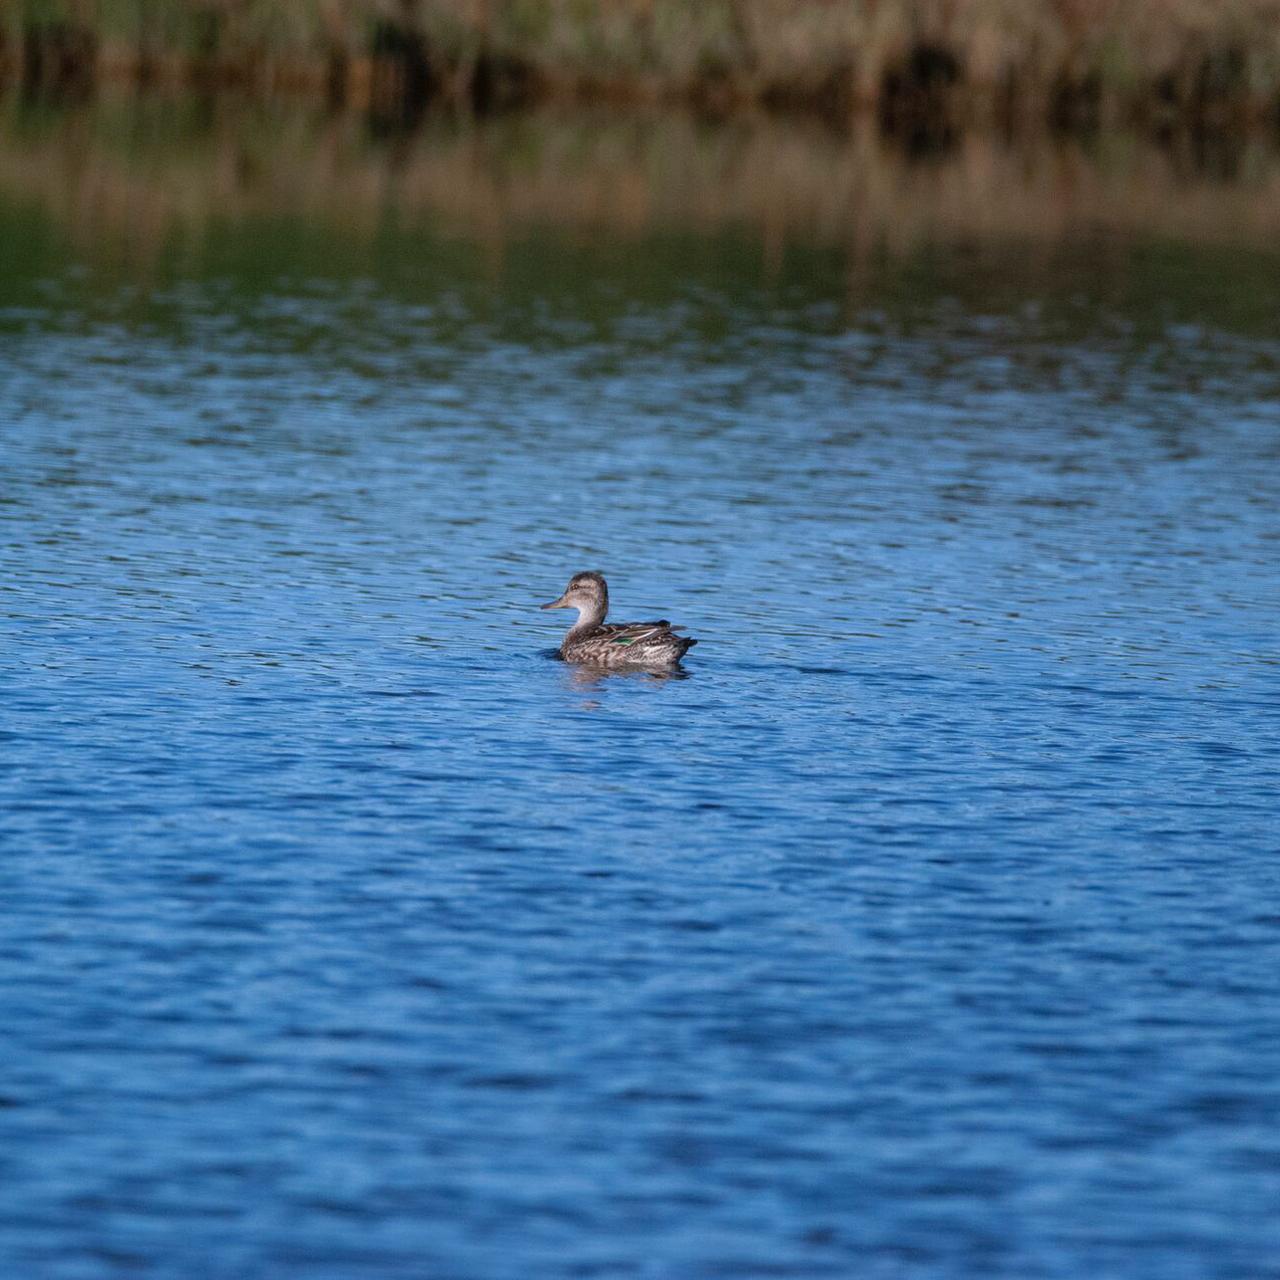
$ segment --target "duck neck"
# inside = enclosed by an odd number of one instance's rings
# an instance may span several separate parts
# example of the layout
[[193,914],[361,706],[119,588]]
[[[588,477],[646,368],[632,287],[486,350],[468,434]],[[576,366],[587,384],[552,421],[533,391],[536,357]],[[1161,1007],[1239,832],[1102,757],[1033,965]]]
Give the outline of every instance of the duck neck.
[[566,640],[576,637],[593,630],[603,622],[607,612],[607,603],[603,601],[595,601],[591,605],[580,609],[578,619],[569,630]]

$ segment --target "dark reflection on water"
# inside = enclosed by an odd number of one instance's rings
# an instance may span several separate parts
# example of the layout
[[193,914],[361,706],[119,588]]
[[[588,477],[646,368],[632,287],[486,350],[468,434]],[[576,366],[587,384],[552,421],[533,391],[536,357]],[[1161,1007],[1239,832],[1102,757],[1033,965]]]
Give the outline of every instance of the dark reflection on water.
[[[1255,259],[1112,246],[1129,286],[1066,268],[1034,297],[996,260],[941,251],[870,276],[853,302],[822,252],[793,253],[769,279],[732,238],[570,248],[552,236],[515,241],[498,276],[420,231],[388,232],[377,268],[353,268],[298,225],[205,249],[141,288],[66,254],[38,214],[6,213],[28,255],[3,292],[4,482],[0,508],[3,849],[0,1253],[10,1274],[67,1277],[713,1276],[1260,1277],[1280,1257],[1276,864],[1277,342],[1258,321],[1280,298]],[[561,630],[535,607],[581,567],[607,570],[619,616],[670,616],[700,638],[683,678],[594,677],[549,659]],[[1253,280],[1248,324],[1187,323],[1188,297],[1221,267]]]

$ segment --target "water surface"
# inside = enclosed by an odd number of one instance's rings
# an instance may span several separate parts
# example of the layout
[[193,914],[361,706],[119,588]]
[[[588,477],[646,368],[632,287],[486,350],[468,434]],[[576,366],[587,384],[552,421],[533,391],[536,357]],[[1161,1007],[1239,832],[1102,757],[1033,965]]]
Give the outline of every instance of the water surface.
[[[1280,275],[1259,251],[1109,240],[1043,254],[942,245],[858,273],[832,248],[791,243],[779,259],[732,230],[591,237],[526,230],[503,246],[395,222],[356,242],[298,219],[242,219],[129,268],[76,247],[43,205],[12,202],[0,213],[9,269],[0,288],[2,732],[0,1250],[8,1274],[49,1278],[735,1277],[1264,1277],[1280,1257],[1277,621]],[[700,639],[682,678],[590,677],[553,659],[561,617],[535,610],[583,567],[608,573],[617,617],[672,616]]]

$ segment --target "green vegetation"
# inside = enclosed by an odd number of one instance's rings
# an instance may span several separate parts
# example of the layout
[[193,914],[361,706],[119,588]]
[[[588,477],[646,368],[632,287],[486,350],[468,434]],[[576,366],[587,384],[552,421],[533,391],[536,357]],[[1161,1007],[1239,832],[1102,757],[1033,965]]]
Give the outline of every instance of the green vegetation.
[[724,110],[748,105],[809,106],[838,114],[873,107],[890,123],[909,127],[921,117],[991,117],[1089,125],[1122,119],[1224,125],[1280,120],[1280,0],[9,0],[0,14],[0,77],[38,88],[85,86],[105,77],[158,81],[236,82],[260,88],[306,88],[367,106],[417,105],[433,97],[483,106],[538,96],[685,100]]

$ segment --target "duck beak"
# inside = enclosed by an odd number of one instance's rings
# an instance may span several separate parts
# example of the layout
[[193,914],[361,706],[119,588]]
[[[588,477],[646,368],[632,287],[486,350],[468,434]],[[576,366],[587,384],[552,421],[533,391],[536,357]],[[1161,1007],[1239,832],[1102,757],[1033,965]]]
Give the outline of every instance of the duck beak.
[[564,607],[567,607],[564,594],[561,597],[554,601],[543,604],[538,607],[543,610],[547,610]]

